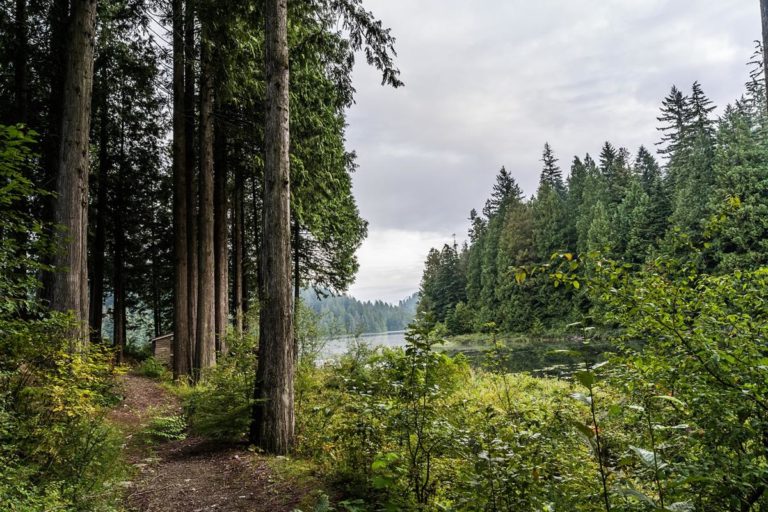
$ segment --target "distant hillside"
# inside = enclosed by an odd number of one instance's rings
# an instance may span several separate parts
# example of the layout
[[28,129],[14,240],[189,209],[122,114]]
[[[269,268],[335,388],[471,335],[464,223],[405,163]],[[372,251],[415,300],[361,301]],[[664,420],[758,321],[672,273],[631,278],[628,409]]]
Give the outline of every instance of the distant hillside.
[[330,335],[339,335],[404,330],[414,318],[418,301],[418,293],[414,294],[395,305],[381,301],[369,302],[363,302],[348,296],[330,296],[326,298],[318,298],[314,291],[304,290],[301,295],[303,301],[312,310],[320,315],[320,322],[322,330]]

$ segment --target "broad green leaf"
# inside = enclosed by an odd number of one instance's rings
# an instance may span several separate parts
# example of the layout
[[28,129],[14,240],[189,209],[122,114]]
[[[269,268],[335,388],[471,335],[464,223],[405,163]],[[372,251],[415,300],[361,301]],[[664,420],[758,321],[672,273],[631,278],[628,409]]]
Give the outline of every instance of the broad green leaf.
[[574,374],[574,376],[579,383],[588,388],[590,388],[594,385],[595,381],[595,376],[593,372],[587,371],[579,371]]
[[[630,446],[630,449],[639,457],[643,464],[650,468],[654,469],[654,451],[648,450],[634,446]],[[661,464],[661,462],[657,454],[656,457],[656,462]]]
[[626,497],[631,497],[650,505],[656,508],[656,503],[649,497],[640,491],[635,489],[627,488],[617,488],[616,491],[619,494]]

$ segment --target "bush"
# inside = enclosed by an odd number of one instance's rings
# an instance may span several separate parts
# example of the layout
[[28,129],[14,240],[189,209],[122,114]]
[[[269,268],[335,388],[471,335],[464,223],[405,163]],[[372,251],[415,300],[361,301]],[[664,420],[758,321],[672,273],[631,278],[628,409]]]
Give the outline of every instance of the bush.
[[217,365],[206,372],[198,385],[188,391],[184,399],[185,410],[189,420],[191,431],[215,439],[240,440],[247,434],[250,424],[250,418],[256,362],[256,340],[248,334],[239,340],[233,336],[228,339],[229,352],[217,361]]
[[168,381],[171,379],[171,373],[167,367],[155,358],[150,356],[144,360],[136,367],[135,372],[138,375],[157,380]]
[[[597,468],[584,445],[573,433],[572,422],[586,421],[587,408],[569,396],[573,389],[571,384],[519,375],[500,376],[482,372],[472,372],[463,356],[453,358],[433,350],[439,342],[424,325],[416,325],[407,335],[407,348],[370,353],[363,359],[349,355],[336,364],[319,369],[314,374],[315,386],[297,411],[297,432],[303,454],[315,459],[354,496],[372,503],[370,509],[413,510],[544,510],[554,502],[558,509],[573,510],[576,504],[590,503],[590,497],[598,491],[597,479],[587,469]],[[592,510],[579,505],[578,510]]]
[[144,429],[142,433],[147,440],[162,442],[180,440],[187,438],[187,424],[184,416],[174,415],[172,416],[161,416],[153,418],[149,424]]
[[75,325],[69,316],[54,313],[49,319],[38,321],[0,320],[0,408],[0,494],[0,510],[53,510],[58,508],[78,510],[100,510],[108,508],[118,497],[114,483],[124,474],[124,467],[120,460],[121,438],[103,419],[106,408],[116,402],[115,369],[111,362],[112,353],[95,346],[84,352],[73,352],[69,334],[75,331]]

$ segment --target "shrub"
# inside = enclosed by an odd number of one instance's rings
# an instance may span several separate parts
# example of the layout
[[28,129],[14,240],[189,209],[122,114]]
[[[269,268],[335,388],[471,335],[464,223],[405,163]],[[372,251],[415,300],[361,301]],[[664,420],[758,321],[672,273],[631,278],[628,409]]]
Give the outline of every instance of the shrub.
[[115,389],[115,369],[111,362],[112,354],[95,345],[85,352],[73,352],[69,336],[74,330],[74,323],[69,316],[53,313],[49,319],[38,321],[0,320],[0,407],[0,463],[3,467],[0,478],[0,510],[52,510],[58,508],[69,508],[77,510],[98,510],[106,507],[118,497],[114,484],[124,471],[120,458],[121,438],[103,419],[105,409],[117,400]]
[[135,372],[137,374],[149,378],[158,380],[167,381],[171,379],[171,373],[167,367],[155,358],[150,356],[144,360],[136,367]]
[[349,355],[333,366],[318,369],[314,374],[315,386],[297,411],[297,430],[303,454],[314,458],[353,495],[371,503],[371,509],[414,510],[545,510],[554,502],[558,509],[574,509],[574,504],[590,503],[590,496],[598,491],[597,479],[586,468],[595,468],[586,448],[572,430],[572,421],[586,421],[588,410],[569,396],[573,389],[569,383],[518,375],[504,376],[470,370],[463,356],[452,357],[433,351],[439,340],[422,323],[409,331],[406,349],[378,351],[361,359]]
[[193,432],[216,439],[241,440],[249,429],[256,361],[255,351],[256,347],[255,338],[246,334],[241,340],[233,336],[228,339],[229,352],[219,359],[216,366],[207,371],[198,385],[188,391],[184,400],[186,413],[189,419],[190,427]]
[[143,433],[144,437],[152,441],[164,442],[169,441],[182,440],[187,437],[187,424],[185,418],[179,415],[161,416],[153,418],[148,425],[144,428]]

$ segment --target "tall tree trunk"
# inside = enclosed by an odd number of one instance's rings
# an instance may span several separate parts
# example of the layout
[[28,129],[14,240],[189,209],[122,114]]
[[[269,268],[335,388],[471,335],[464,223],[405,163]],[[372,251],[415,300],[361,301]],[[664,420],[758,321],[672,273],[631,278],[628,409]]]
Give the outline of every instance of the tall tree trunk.
[[175,380],[186,379],[190,374],[191,369],[189,365],[191,341],[189,319],[189,244],[188,224],[189,220],[188,203],[188,168],[186,158],[186,125],[184,63],[184,21],[183,0],[173,0],[172,6],[173,46],[173,139],[172,148],[174,189],[173,194],[174,254],[174,310],[173,323],[174,327],[173,350],[173,375]]
[[[12,57],[14,72],[14,91],[15,109],[7,113],[8,118],[4,120],[5,124],[14,124],[19,123],[28,124],[28,88],[27,71],[28,61],[27,18],[27,0],[15,0],[13,57]],[[19,257],[17,261],[24,261],[29,245],[30,234],[25,231],[19,231],[14,234],[16,242],[15,251]],[[17,211],[25,214],[30,212],[30,198],[25,196],[14,200],[13,208]],[[25,275],[29,269],[23,265],[19,265],[12,272]],[[24,175],[33,182],[32,167],[24,166]]]
[[[49,191],[55,191],[58,172],[58,162],[61,143],[61,131],[62,109],[64,82],[64,61],[66,56],[67,22],[69,15],[69,0],[54,0],[51,6],[50,15],[51,36],[49,45],[51,49],[49,59],[46,63],[49,69],[50,80],[49,84],[48,111],[46,130],[42,146],[42,154],[44,177],[42,188]],[[54,230],[56,201],[55,195],[43,199],[41,216],[45,226],[46,234],[50,239],[56,235]],[[42,283],[41,298],[48,303],[53,305],[53,293],[55,272],[42,272]],[[56,262],[53,256],[46,255],[42,258],[44,263],[52,265]]]
[[260,341],[252,424],[250,433],[251,441],[268,453],[285,454],[292,448],[294,441],[294,352],[291,282],[290,217],[289,126],[289,79],[287,33],[287,0],[266,0],[266,92],[265,161],[262,257],[263,294],[260,321]]
[[197,201],[197,189],[195,151],[195,61],[196,57],[195,42],[195,0],[186,0],[184,26],[185,60],[184,76],[185,118],[185,162],[187,173],[187,233],[188,241],[187,245],[188,263],[188,325],[189,329],[187,351],[189,375],[195,366],[194,360],[197,341],[198,273]]
[[[158,229],[157,210],[155,209],[152,214],[151,243],[151,260],[152,302],[153,320],[154,336],[157,337],[162,334],[162,321],[159,277],[160,267],[158,258],[159,254],[158,237]],[[153,203],[153,210],[155,206]]]
[[764,76],[766,79],[765,89],[766,97],[766,108],[768,108],[768,0],[760,0],[762,30],[763,52],[763,66]]
[[59,153],[55,222],[65,228],[65,234],[61,237],[55,261],[58,271],[54,277],[52,308],[61,311],[73,311],[81,324],[79,339],[87,342],[88,300],[87,253],[89,138],[93,73],[94,34],[97,0],[74,0],[68,42],[66,77],[64,83],[64,98],[61,127],[62,141]]
[[99,147],[99,164],[97,178],[97,194],[94,241],[92,251],[92,273],[90,285],[90,306],[89,321],[92,342],[101,342],[102,336],[104,285],[104,263],[106,244],[106,233],[108,190],[108,174],[111,164],[109,156],[109,127],[108,94],[104,89],[100,108]]
[[[259,186],[257,169],[254,169],[250,187],[251,195],[253,242],[253,257],[247,259],[249,265],[245,268],[244,295],[245,299],[244,308],[244,313],[246,316],[246,324],[243,329],[248,329],[247,320],[249,289],[252,284],[259,304],[263,296],[262,283],[263,285],[262,273],[263,265],[261,264],[262,250],[262,234],[263,206],[260,201],[263,191]],[[250,272],[252,281],[247,280]]]
[[16,109],[15,115],[16,119],[15,122],[28,123],[28,84],[27,75],[28,53],[27,24],[27,0],[16,0],[15,5],[15,19],[14,23],[15,41],[15,46],[13,58],[14,64],[14,82]]
[[[113,344],[116,351],[116,358],[118,365],[124,361],[124,352],[126,344],[126,313],[125,244],[125,235],[122,214],[119,208],[121,202],[118,198],[114,212],[114,244],[113,267]],[[116,191],[116,198],[122,194],[122,176],[118,176]],[[118,173],[122,175],[122,164]]]
[[116,350],[116,356],[118,364],[122,363],[124,359],[124,351],[126,344],[126,287],[125,264],[125,239],[124,212],[124,188],[126,157],[125,146],[125,96],[123,91],[121,101],[120,154],[117,176],[115,182],[115,198],[113,212],[114,249],[113,262],[113,290],[114,294],[113,313],[113,344]]
[[301,271],[300,265],[301,237],[301,227],[298,219],[294,215],[293,226],[293,291],[294,295],[293,299],[294,329],[294,361],[298,363],[299,353],[299,342],[297,329],[298,313],[297,309],[300,301]]
[[[242,337],[244,324],[243,321],[244,275],[243,256],[243,241],[244,237],[243,226],[243,188],[242,169],[238,165],[235,170],[235,179],[233,195],[233,218],[232,227],[233,249],[232,261],[233,277],[233,286],[232,301],[235,332],[238,339]],[[236,159],[240,154],[235,154]]]
[[197,379],[207,369],[215,365],[216,356],[215,347],[215,280],[214,241],[214,173],[213,144],[214,140],[213,111],[213,80],[210,41],[208,35],[208,22],[203,20],[201,39],[200,108],[200,156],[198,254],[198,307],[196,361]]
[[294,218],[293,223],[293,277],[294,307],[297,305],[300,298],[300,287],[301,283],[300,272],[300,261],[301,239],[301,230],[299,222],[297,218]]
[[215,317],[216,351],[223,354],[227,353],[226,339],[228,320],[228,227],[227,216],[228,212],[227,181],[228,176],[227,141],[222,118],[225,114],[224,110],[220,107],[220,102],[216,101],[219,116],[215,123],[215,146],[214,209],[214,248],[215,270]]

